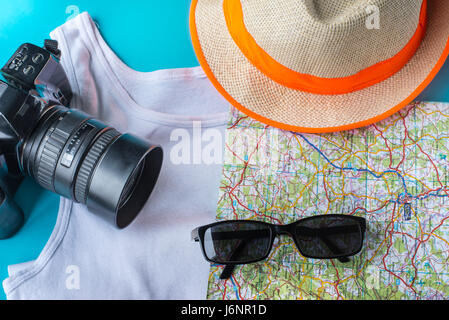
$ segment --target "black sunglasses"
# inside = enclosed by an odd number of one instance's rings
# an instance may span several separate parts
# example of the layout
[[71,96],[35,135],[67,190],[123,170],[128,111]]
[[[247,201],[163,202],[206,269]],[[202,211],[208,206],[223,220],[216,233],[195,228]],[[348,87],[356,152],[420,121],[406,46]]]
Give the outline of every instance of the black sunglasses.
[[329,214],[308,217],[286,225],[276,225],[264,222],[245,220],[234,220],[222,221],[199,227],[192,231],[192,240],[200,242],[202,251],[205,258],[209,262],[226,265],[220,277],[222,279],[228,279],[232,274],[235,265],[253,263],[266,259],[271,251],[275,236],[284,234],[291,235],[301,255],[308,258],[321,259],[337,259],[343,262],[349,262],[348,257],[359,253],[362,249],[366,225],[366,218],[336,214]]

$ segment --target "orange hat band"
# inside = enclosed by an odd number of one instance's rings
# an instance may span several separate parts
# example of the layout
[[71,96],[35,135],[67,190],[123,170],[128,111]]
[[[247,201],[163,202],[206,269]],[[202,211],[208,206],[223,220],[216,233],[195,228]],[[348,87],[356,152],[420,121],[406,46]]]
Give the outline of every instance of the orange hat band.
[[306,92],[325,95],[344,94],[360,90],[383,81],[402,69],[413,56],[419,47],[425,35],[427,14],[427,0],[423,0],[418,26],[413,36],[404,48],[391,58],[380,62],[367,68],[362,70],[355,74],[347,77],[335,78],[324,78],[297,72],[279,63],[260,47],[247,29],[244,22],[244,16],[241,2],[236,0],[224,0],[223,7],[226,22],[228,30],[234,42],[249,61],[259,70],[274,81],[289,88]]

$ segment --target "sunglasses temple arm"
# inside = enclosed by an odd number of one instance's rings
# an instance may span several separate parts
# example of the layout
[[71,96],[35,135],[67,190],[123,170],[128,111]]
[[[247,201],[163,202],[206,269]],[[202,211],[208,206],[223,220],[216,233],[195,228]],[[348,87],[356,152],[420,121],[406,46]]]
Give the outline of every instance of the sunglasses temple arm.
[[233,273],[234,269],[235,269],[236,265],[226,265],[223,270],[220,276],[221,281],[222,280],[226,280],[230,278]]
[[[230,265],[225,265],[225,266],[220,276],[221,281],[222,280],[225,280],[230,278],[234,270],[236,265],[232,265],[234,264]],[[230,257],[231,262],[238,254],[239,254],[246,244],[246,242],[245,241],[241,241],[234,251],[232,253]]]
[[[235,269],[236,265],[225,265],[225,266],[220,276],[221,281],[222,280],[226,280],[230,278],[233,273]],[[338,249],[325,237],[321,237],[323,241],[333,252],[337,251],[338,254]],[[341,257],[337,259],[342,263],[346,263],[350,261],[351,260],[347,257]],[[242,248],[244,244],[245,243],[241,243],[236,249],[233,254],[232,256]]]
[[[236,265],[225,265],[225,266],[220,276],[220,279],[223,280],[229,279],[233,273],[235,269]],[[323,241],[327,246],[328,246],[330,250],[336,253],[340,252],[339,251],[326,236],[321,235],[319,236]],[[234,259],[237,254],[242,250],[245,245],[245,243],[243,240],[237,247],[231,255],[231,260]],[[338,260],[343,263],[347,263],[351,260],[347,257],[342,257],[338,258]]]
[[[226,265],[222,272],[220,276],[220,279],[225,280],[230,278],[235,268],[235,265]],[[197,227],[196,229],[192,230],[191,235],[191,241],[199,242],[199,238],[198,229]],[[238,247],[236,251],[239,249]]]
[[[235,265],[226,265],[223,270],[220,276],[220,280],[225,280],[230,278],[235,268]],[[199,228],[195,228],[191,233],[191,241],[194,241],[199,242]],[[233,259],[238,252],[242,250],[245,244],[245,242],[241,242],[231,255],[231,259]]]
[[[226,280],[230,278],[233,273],[233,272],[235,269],[236,265],[226,265],[223,270],[220,276],[221,281],[222,280]],[[350,262],[350,259],[347,257],[341,257],[337,259],[342,263],[345,263]]]

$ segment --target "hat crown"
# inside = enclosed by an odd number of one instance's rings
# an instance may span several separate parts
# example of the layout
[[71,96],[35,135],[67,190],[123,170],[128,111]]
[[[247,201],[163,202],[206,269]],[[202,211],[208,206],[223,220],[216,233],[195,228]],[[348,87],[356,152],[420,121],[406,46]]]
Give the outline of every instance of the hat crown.
[[423,0],[282,0],[278,1],[266,0],[240,0],[241,4],[245,27],[257,43],[265,52],[282,65],[296,72],[324,78],[336,78],[352,76],[362,70],[393,57],[405,47],[413,36],[418,28]]

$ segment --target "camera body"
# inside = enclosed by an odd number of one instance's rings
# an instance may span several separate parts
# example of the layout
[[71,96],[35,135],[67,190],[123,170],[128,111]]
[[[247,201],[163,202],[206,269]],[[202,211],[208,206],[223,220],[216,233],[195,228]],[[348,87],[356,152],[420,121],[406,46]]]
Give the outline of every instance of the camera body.
[[55,104],[68,105],[72,97],[72,93],[68,79],[59,61],[61,52],[57,49],[57,42],[52,40],[46,40],[43,48],[27,43],[20,46],[2,69],[1,73],[7,82],[0,81],[0,112],[2,116],[0,120],[0,148],[5,145],[14,145],[29,134],[35,126],[41,115],[47,107]]
[[43,48],[27,43],[20,46],[2,69],[1,73],[6,81],[0,80],[0,150],[2,169],[0,173],[0,239],[9,238],[23,225],[23,213],[11,198],[23,178],[26,174],[32,177],[43,187],[73,200],[87,205],[90,210],[121,228],[127,227],[137,215],[149,196],[157,180],[162,163],[162,148],[130,134],[122,134],[116,130],[80,111],[67,108],[73,96],[68,79],[59,61],[61,56],[57,42],[53,40],[46,40]]

